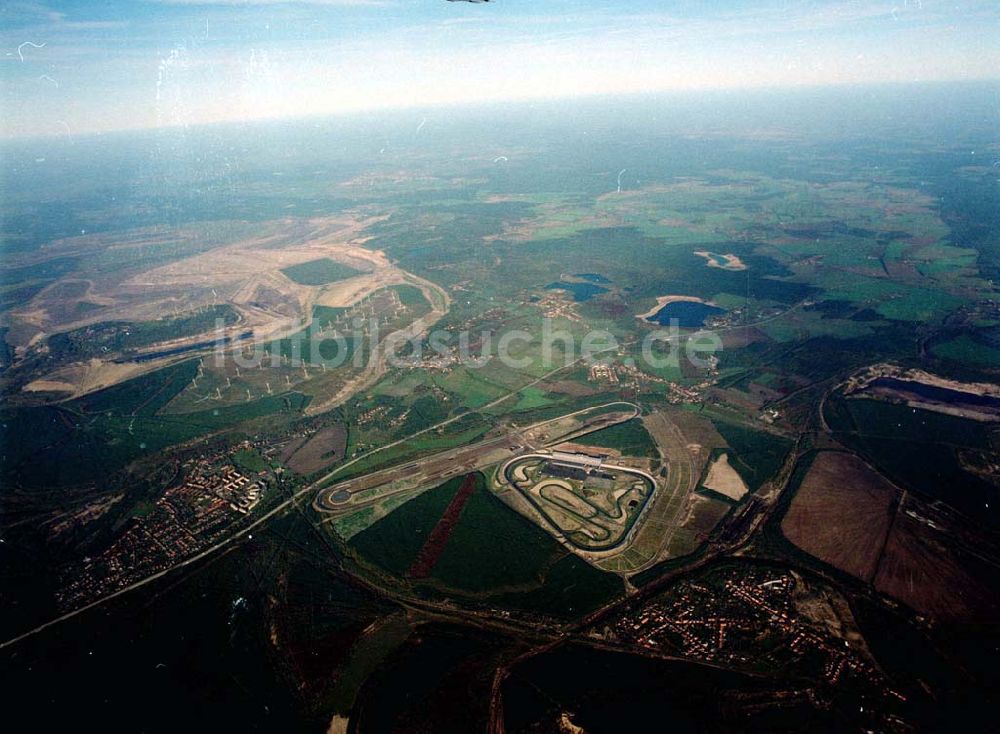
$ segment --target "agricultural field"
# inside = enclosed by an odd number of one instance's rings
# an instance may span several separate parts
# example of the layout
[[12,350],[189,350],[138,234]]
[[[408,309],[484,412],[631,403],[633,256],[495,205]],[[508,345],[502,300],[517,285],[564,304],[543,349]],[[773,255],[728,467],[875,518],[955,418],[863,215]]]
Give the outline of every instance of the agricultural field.
[[335,425],[318,430],[312,435],[296,441],[286,447],[281,456],[282,461],[291,469],[299,474],[310,475],[322,470],[332,464],[344,458],[347,442],[347,432],[343,426]]
[[962,364],[969,364],[984,367],[996,367],[1000,362],[1000,350],[994,345],[966,334],[934,346],[932,351],[935,355],[950,361]]
[[878,591],[901,601],[921,614],[944,622],[993,623],[1000,597],[994,581],[1000,557],[992,540],[967,519],[942,511],[916,497],[907,495],[901,501],[873,582]]
[[748,492],[747,487],[739,473],[730,465],[728,453],[720,452],[713,460],[707,471],[707,474],[701,485],[706,489],[738,502]]
[[791,500],[780,521],[780,531],[796,548],[870,585],[877,592],[906,605],[921,615],[946,623],[984,621],[1000,601],[1000,594],[991,580],[1000,561],[989,530],[985,530],[977,519],[965,517],[940,504],[894,486],[855,455],[840,451],[827,450],[816,453],[801,473]]
[[869,583],[873,581],[900,497],[898,490],[854,455],[839,452],[825,451],[816,455],[781,523],[782,533],[794,544],[811,555]]

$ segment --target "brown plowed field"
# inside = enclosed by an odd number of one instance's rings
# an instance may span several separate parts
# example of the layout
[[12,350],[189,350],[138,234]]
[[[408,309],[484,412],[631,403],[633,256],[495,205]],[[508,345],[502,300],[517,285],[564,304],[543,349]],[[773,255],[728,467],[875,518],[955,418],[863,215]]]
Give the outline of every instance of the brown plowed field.
[[942,620],[995,624],[1000,601],[996,583],[998,569],[994,546],[982,542],[980,533],[959,518],[943,513],[908,495],[901,504],[875,578],[875,586],[878,591],[901,601],[921,613]]
[[303,443],[292,444],[288,458],[282,458],[289,467],[300,474],[307,475],[317,472],[334,462],[343,458],[346,447],[347,433],[343,426],[337,425],[323,428]]
[[821,452],[814,461],[796,494],[781,524],[782,531],[789,540],[804,551],[846,572],[866,581],[872,581],[890,527],[898,490],[851,453]]
[[434,568],[466,503],[473,493],[476,487],[475,474],[469,473],[464,479],[462,484],[452,499],[442,516],[433,529],[411,565],[407,575],[411,578],[417,579],[426,578]]

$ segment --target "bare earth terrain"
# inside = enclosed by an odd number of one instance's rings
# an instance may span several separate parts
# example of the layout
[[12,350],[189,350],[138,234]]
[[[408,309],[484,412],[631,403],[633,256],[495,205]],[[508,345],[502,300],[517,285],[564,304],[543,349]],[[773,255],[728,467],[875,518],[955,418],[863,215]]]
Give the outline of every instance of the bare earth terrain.
[[[421,335],[446,313],[451,299],[440,287],[395,267],[381,251],[364,248],[363,230],[378,218],[346,217],[260,223],[254,235],[228,242],[216,232],[220,245],[204,244],[209,234],[195,229],[177,232],[175,237],[189,242],[187,249],[209,249],[138,273],[123,269],[84,283],[69,277],[45,289],[29,303],[9,315],[23,342],[14,345],[21,351],[51,335],[105,321],[144,322],[226,303],[238,311],[239,321],[218,333],[214,330],[162,341],[143,349],[142,354],[179,349],[251,331],[256,343],[282,338],[309,326],[314,306],[349,307],[387,286],[409,284],[421,290],[433,310],[407,328],[405,337]],[[61,393],[60,399],[72,399],[208,351],[208,347],[146,360],[122,360],[115,354],[62,365],[26,383],[25,392]],[[140,231],[128,236],[73,238],[52,244],[55,254],[85,250],[107,256],[111,251],[166,245],[170,234]],[[360,275],[318,286],[297,284],[280,271],[286,267],[325,258],[361,271]],[[358,375],[329,395],[324,395],[310,408],[313,413],[328,409],[385,374],[385,359],[380,354]],[[101,307],[88,311],[84,320],[72,306],[82,301]],[[245,234],[241,228],[223,234]],[[64,302],[71,293],[73,304]]]
[[943,507],[933,507],[907,493],[901,500],[874,578],[875,587],[880,592],[905,603],[922,614],[944,621],[957,621],[995,624],[997,608],[1000,600],[995,593],[993,581],[1000,570],[1000,562],[993,547],[983,541],[980,531]]
[[740,476],[729,463],[728,454],[722,453],[713,463],[704,484],[705,487],[738,501],[745,495],[748,489]]

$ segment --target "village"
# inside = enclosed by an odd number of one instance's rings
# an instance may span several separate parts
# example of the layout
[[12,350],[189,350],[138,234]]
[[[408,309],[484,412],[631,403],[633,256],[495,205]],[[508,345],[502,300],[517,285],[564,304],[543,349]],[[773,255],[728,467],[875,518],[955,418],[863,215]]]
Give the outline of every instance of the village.
[[[243,442],[233,454],[229,450],[187,460],[181,467],[182,482],[168,489],[153,503],[139,507],[126,522],[130,525],[115,542],[98,556],[85,558],[67,570],[58,601],[65,608],[75,607],[127,587],[131,584],[172,566],[231,534],[235,524],[245,521],[262,500],[269,484],[274,481],[274,473],[252,450],[250,442]],[[246,465],[254,462],[237,459],[244,467],[237,468],[232,457],[254,457],[259,463],[254,471]]]
[[831,600],[807,586],[792,572],[760,566],[740,565],[681,582],[643,607],[620,618],[614,627],[606,631],[606,637],[656,653],[682,655],[710,663],[758,672],[792,669],[804,676],[820,678],[832,687],[840,684],[874,689],[901,702],[905,698],[891,688],[871,660],[868,652],[851,634],[844,634],[845,626]]

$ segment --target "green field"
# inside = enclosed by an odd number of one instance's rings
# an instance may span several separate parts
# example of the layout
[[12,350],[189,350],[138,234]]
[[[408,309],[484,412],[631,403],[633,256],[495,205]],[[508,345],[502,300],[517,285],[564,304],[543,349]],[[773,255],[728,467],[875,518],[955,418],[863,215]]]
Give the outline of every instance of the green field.
[[635,418],[629,421],[588,434],[578,439],[577,442],[591,446],[615,449],[625,455],[643,457],[658,457],[657,447],[643,426],[640,418]]
[[315,322],[320,326],[324,328],[331,325],[338,317],[349,309],[342,307],[331,307],[318,305],[313,307],[312,316]]
[[997,369],[1000,364],[1000,349],[985,344],[966,334],[934,346],[932,350],[934,355],[952,361],[975,366]]
[[310,286],[318,286],[349,278],[362,272],[357,269],[327,258],[322,258],[291,266],[281,270],[287,277],[298,284]]
[[[597,570],[567,551],[536,525],[505,506],[486,489],[484,477],[477,473],[475,491],[465,505],[429,577],[417,584],[455,597],[472,601],[487,600],[507,606],[559,616],[566,616],[597,606],[623,590],[618,577]],[[363,558],[398,576],[405,574],[462,482],[464,477],[458,477],[411,500],[350,539],[349,546]]]
[[231,457],[234,465],[238,468],[248,472],[255,473],[261,472],[267,469],[269,465],[265,458],[256,451],[243,449],[236,452]]
[[520,586],[535,586],[543,580],[547,566],[554,560],[552,556],[561,557],[565,551],[550,542],[546,534],[498,501],[486,488],[483,474],[476,474],[476,491],[464,507],[461,517],[433,571],[432,577],[450,588],[474,594],[495,592],[499,589]]
[[398,294],[401,304],[408,307],[430,307],[423,293],[418,287],[407,284],[400,285],[392,286],[392,289]]

